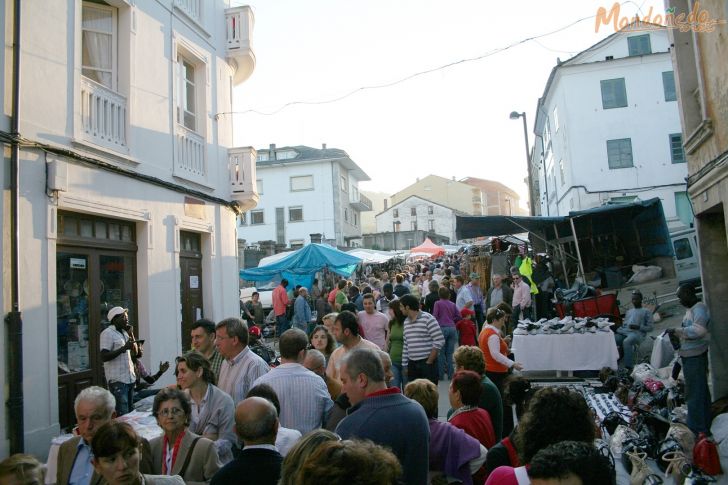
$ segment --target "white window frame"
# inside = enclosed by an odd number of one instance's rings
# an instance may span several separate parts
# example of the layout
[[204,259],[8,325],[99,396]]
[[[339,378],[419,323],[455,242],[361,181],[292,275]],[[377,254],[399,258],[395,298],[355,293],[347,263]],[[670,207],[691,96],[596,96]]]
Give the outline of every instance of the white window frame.
[[[264,225],[265,223],[264,210],[260,209],[258,210],[251,210],[250,213],[250,225]],[[259,222],[255,222],[255,218],[259,213],[260,215],[262,220]]]
[[394,218],[398,218],[399,216],[399,212],[398,208],[394,208],[396,209],[393,209],[393,216]]
[[263,179],[256,179],[256,186],[257,192],[259,195],[263,195]]
[[[112,38],[111,53],[112,60],[111,65],[111,86],[106,86],[104,84],[87,77],[87,78],[104,86],[113,91],[118,92],[118,9],[115,7],[88,2],[82,2],[81,6],[82,10],[81,15],[81,54],[80,59],[82,74],[83,76],[83,69],[86,68],[83,64],[83,31],[88,30],[95,33],[110,34]],[[112,25],[111,32],[95,31],[83,28],[83,9],[93,9],[110,12]],[[88,67],[93,70],[107,72],[100,68]]]
[[427,214],[429,215],[433,215],[434,213],[434,206],[430,205],[429,205],[427,210]]
[[[314,190],[314,179],[313,175],[303,175],[299,176],[289,176],[289,187],[291,192],[308,191]],[[300,183],[306,182],[307,178],[310,182],[310,184],[304,184],[303,188],[295,187]]]
[[428,222],[428,230],[430,231],[434,231],[434,223],[435,223],[434,219],[429,219]]
[[[304,220],[303,206],[294,206],[288,208],[289,217],[288,218],[288,222],[294,223],[299,222],[303,222]],[[293,216],[293,211],[300,211],[300,218],[294,219]]]
[[[210,55],[176,32],[174,34],[173,51],[175,88],[174,92],[175,122],[179,125],[202,136],[206,140],[207,138],[207,118],[206,113],[210,103],[211,92],[210,85]],[[195,73],[195,110],[194,114],[195,120],[195,128],[190,128],[184,123],[183,108],[182,104],[184,99],[183,94],[186,85],[181,60],[185,61],[194,67]]]
[[340,178],[340,190],[344,192],[348,192],[348,183],[347,178],[345,175],[341,175]]

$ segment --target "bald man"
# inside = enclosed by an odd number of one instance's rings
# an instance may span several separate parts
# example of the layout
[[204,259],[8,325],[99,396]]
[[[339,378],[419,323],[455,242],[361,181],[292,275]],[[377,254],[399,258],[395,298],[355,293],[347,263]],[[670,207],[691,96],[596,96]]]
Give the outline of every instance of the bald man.
[[275,444],[279,423],[276,409],[270,401],[259,397],[250,397],[240,402],[235,411],[235,430],[237,434],[244,443],[244,447],[242,451],[234,460],[223,467],[211,480],[211,485],[226,485],[231,484],[253,485],[276,485],[280,477],[281,466],[283,458],[277,450]]

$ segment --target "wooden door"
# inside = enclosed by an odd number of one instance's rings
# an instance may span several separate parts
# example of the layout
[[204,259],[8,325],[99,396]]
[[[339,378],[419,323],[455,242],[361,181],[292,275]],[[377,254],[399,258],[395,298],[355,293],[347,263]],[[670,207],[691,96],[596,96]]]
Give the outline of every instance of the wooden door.
[[190,335],[192,324],[197,320],[204,317],[202,283],[202,257],[200,249],[200,235],[195,233],[181,232],[180,268],[181,272],[180,291],[182,313],[181,317],[182,347],[183,351],[191,349],[191,339]]

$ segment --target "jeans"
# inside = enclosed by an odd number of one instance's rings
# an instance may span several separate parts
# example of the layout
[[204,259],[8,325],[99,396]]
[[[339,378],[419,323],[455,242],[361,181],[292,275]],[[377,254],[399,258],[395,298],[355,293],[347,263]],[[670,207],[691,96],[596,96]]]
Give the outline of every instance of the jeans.
[[118,417],[128,413],[132,410],[134,383],[127,384],[116,381],[108,382],[108,387],[116,401],[116,405],[115,409]]
[[623,366],[626,368],[630,368],[634,367],[634,351],[635,347],[641,344],[645,336],[641,332],[637,331],[623,330],[621,327],[615,334],[615,341],[618,348],[622,348],[623,352]]
[[281,315],[276,317],[276,321],[277,325],[276,334],[279,337],[287,330],[291,328],[291,324],[285,313]]
[[407,377],[403,375],[403,372],[401,362],[397,363],[392,363],[392,372],[394,376],[390,384],[391,387],[397,387],[403,390],[407,383]]
[[443,381],[444,377],[445,371],[451,380],[454,373],[453,354],[458,342],[458,335],[455,327],[447,327],[440,327],[446,342],[438,355],[438,378]]
[[437,385],[438,383],[438,377],[437,362],[431,364],[427,364],[427,359],[424,359],[416,361],[409,360],[407,368],[407,381],[411,382],[416,379],[421,378],[427,379]]
[[687,424],[691,431],[696,434],[703,432],[709,434],[711,422],[711,398],[707,380],[708,366],[708,352],[702,354],[694,357],[682,357],[681,359],[685,383],[685,392],[688,411]]

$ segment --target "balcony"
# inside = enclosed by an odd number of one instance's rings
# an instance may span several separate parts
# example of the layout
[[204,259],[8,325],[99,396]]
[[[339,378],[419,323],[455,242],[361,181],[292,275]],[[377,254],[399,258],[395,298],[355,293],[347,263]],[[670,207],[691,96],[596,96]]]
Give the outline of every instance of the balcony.
[[370,199],[360,193],[355,194],[351,190],[350,200],[350,204],[353,209],[360,211],[372,211],[372,203]]
[[207,176],[207,172],[205,152],[206,147],[204,138],[195,132],[177,123],[175,135],[175,156],[174,175],[199,184],[205,184]]
[[242,212],[255,208],[259,200],[259,195],[257,191],[256,178],[256,162],[257,154],[254,148],[250,147],[238,147],[229,149],[228,153],[229,161],[229,169],[231,185],[231,198],[238,203]]
[[249,6],[237,7],[225,9],[227,55],[228,61],[234,70],[233,85],[239,85],[250,77],[255,67],[256,59],[252,47],[252,34],[254,26],[254,14]]
[[84,140],[103,147],[118,151],[127,152],[126,134],[126,119],[127,101],[125,97],[88,78],[81,76],[81,127]]

